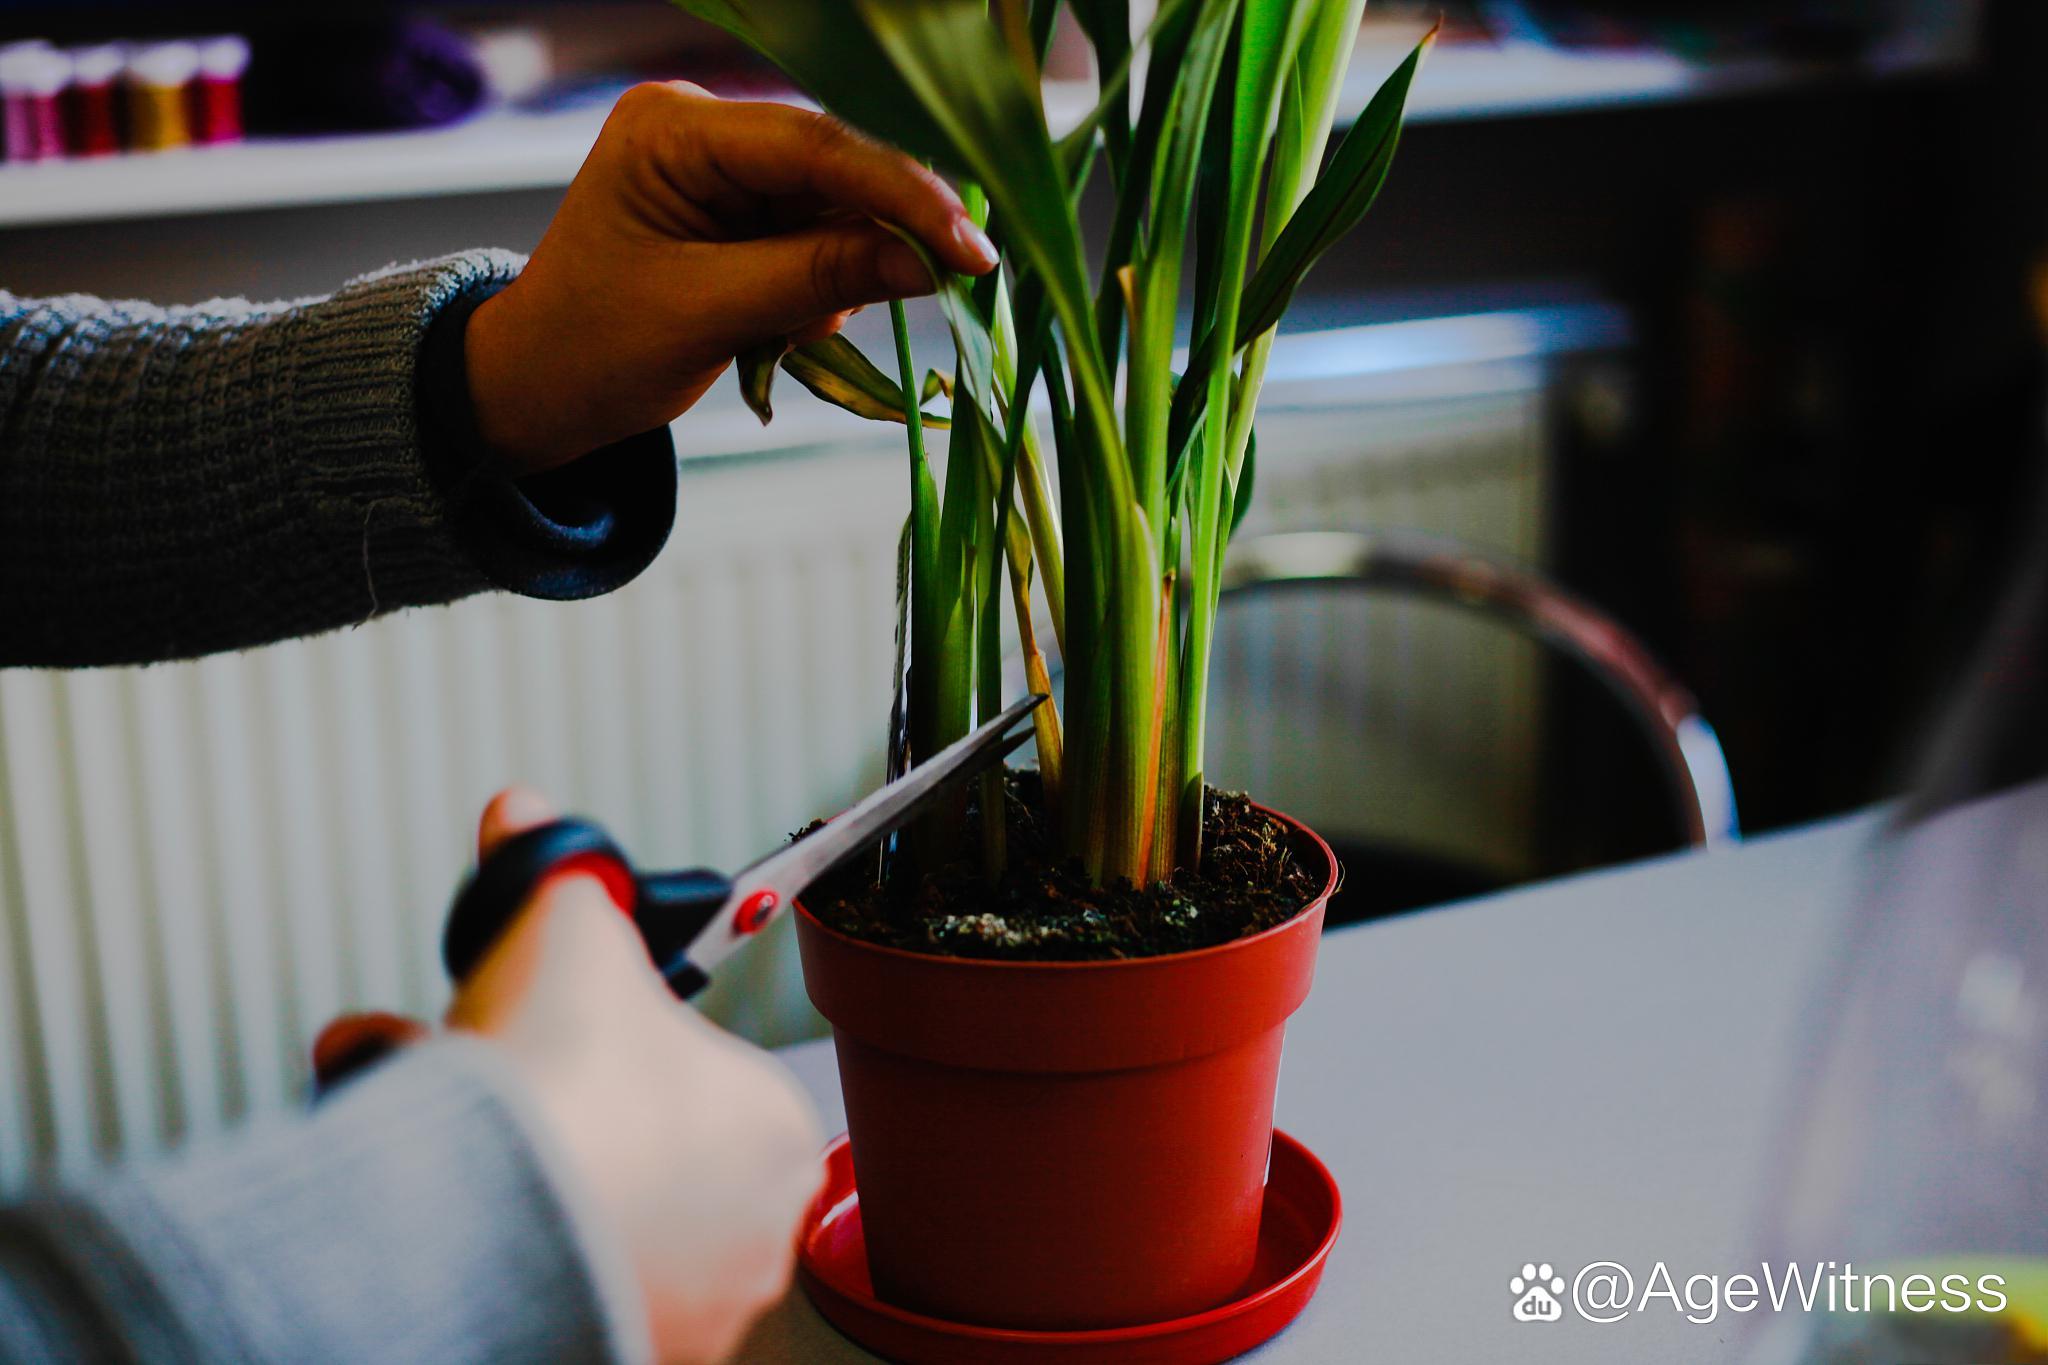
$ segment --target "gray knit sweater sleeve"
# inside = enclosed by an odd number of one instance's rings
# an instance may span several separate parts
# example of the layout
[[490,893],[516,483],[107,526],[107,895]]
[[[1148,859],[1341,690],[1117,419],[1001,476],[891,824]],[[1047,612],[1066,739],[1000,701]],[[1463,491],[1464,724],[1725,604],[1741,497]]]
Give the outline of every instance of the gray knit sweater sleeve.
[[448,1037],[417,1047],[345,1087],[307,1116],[273,1123],[160,1167],[114,1176],[72,1195],[0,1211],[0,1361],[131,1361],[196,1363],[518,1365],[524,1362],[643,1361],[649,1354],[645,1314],[630,1266],[597,1230],[601,1226],[506,1059],[485,1041]]
[[[176,309],[79,297],[24,299],[0,291],[0,664],[78,665],[187,657],[355,623],[400,606],[444,602],[495,585],[561,598],[603,592],[638,571],[666,533],[639,536],[624,568],[604,562],[617,552],[597,459],[555,505],[575,504],[566,529],[546,502],[487,485],[479,461],[434,445],[419,387],[423,346],[438,315],[500,287],[518,273],[522,259],[504,251],[476,251],[363,276],[329,297],[266,305],[231,299]],[[621,458],[639,470],[626,503],[659,503],[644,471],[664,461],[672,516],[674,465],[665,430],[649,435],[662,447]]]

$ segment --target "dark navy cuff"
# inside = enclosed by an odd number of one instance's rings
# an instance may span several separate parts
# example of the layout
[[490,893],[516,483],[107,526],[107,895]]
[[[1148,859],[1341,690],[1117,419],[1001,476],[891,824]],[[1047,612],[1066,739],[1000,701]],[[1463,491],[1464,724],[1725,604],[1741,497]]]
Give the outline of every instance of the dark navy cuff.
[[469,316],[507,282],[490,279],[448,302],[429,327],[419,354],[417,400],[422,452],[431,476],[447,500],[450,532],[484,575],[498,587],[538,599],[571,600],[600,596],[629,582],[654,561],[672,529],[676,510],[677,470],[672,436],[666,425],[613,444],[554,470],[516,481],[501,474],[479,435],[467,380],[464,340]]

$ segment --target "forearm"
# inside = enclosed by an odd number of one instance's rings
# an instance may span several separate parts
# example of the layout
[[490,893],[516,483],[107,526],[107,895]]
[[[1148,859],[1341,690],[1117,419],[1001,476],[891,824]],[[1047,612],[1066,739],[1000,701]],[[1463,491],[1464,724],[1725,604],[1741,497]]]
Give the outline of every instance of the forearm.
[[[325,299],[262,306],[231,300],[176,310],[84,299],[20,300],[0,293],[0,663],[70,665],[181,658],[349,625],[402,606],[448,601],[494,585],[548,597],[585,597],[618,585],[645,564],[666,534],[675,478],[664,431],[649,433],[635,450],[548,477],[572,486],[524,491],[467,445],[447,402],[424,405],[422,356],[437,317],[511,279],[521,263],[504,252],[474,252],[364,277]],[[611,499],[632,505],[630,527],[606,519]]]
[[647,1353],[645,1318],[635,1282],[558,1155],[519,1078],[492,1044],[456,1038],[421,1047],[344,1089],[310,1116],[260,1129],[226,1146],[141,1174],[116,1177],[77,1195],[0,1214],[0,1359],[188,1359],[196,1361],[434,1361],[438,1363],[642,1359]]

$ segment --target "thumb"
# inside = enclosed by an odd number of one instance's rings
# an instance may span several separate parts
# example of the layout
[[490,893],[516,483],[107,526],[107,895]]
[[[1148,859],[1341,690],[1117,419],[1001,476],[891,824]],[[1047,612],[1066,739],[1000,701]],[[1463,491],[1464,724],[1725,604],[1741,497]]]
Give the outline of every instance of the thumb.
[[875,303],[933,293],[936,282],[917,252],[886,228],[868,219],[840,218],[814,224],[786,234],[725,245],[728,284],[744,302],[741,307],[760,335],[774,336],[794,331],[823,317]]

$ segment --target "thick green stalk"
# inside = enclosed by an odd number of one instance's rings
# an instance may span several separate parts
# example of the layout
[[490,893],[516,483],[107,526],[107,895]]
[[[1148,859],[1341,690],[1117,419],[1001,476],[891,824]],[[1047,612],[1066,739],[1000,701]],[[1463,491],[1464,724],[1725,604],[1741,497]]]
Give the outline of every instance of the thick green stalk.
[[1022,505],[1034,557],[1039,569],[1039,580],[1046,599],[1056,643],[1064,658],[1066,649],[1066,574],[1059,509],[1054,501],[1037,433],[1030,421],[1028,407],[1015,419],[1024,423],[1016,477],[1017,499]]
[[[1047,814],[1058,825],[1061,816],[1064,781],[1064,741],[1060,710],[1050,699],[1032,712],[1042,792]],[[1028,688],[1034,693],[1052,698],[1052,681],[1047,661],[1038,643],[1031,611],[1029,566],[1011,560],[1009,574],[1014,616],[1017,623]]]
[[[1146,728],[1140,698],[1150,695],[1152,617],[1157,588],[1118,423],[1110,374],[1096,335],[1078,222],[1068,195],[1071,183],[1046,130],[1039,92],[1014,65],[984,10],[963,0],[909,6],[886,0],[853,0],[853,6],[930,123],[946,137],[948,154],[987,192],[1006,243],[1042,281],[1062,335],[1073,386],[1073,429],[1080,439],[1081,495],[1093,503],[1085,511],[1100,558],[1095,567],[1113,586],[1098,597],[1108,654],[1095,662],[1112,686],[1101,804],[1087,811],[1090,818],[1128,825],[1143,763]],[[1103,841],[1103,875],[1127,875],[1139,860],[1129,831]],[[1073,646],[1078,636],[1070,540],[1068,637]],[[1068,482],[1063,454],[1063,493],[1070,516],[1078,499]]]
[[1181,854],[1189,864],[1200,864],[1203,811],[1206,699],[1223,544],[1229,530],[1222,499],[1229,459],[1232,362],[1244,278],[1251,251],[1254,199],[1264,166],[1286,71],[1292,66],[1309,10],[1300,0],[1250,0],[1242,16],[1232,108],[1227,186],[1213,284],[1215,298],[1210,322],[1207,409],[1196,452],[1190,500],[1191,598],[1187,647],[1182,662],[1181,713]]
[[1103,876],[1145,885],[1151,844],[1150,813],[1156,798],[1158,732],[1153,728],[1157,695],[1155,680],[1160,566],[1143,510],[1134,505],[1116,529],[1120,540],[1112,607],[1115,631],[1111,779],[1107,817],[1112,823]]
[[[1120,188],[1124,196],[1144,196],[1150,207],[1149,233],[1133,266],[1116,271],[1103,288],[1122,291],[1131,344],[1127,385],[1125,461],[1110,461],[1107,495],[1114,553],[1110,616],[1111,721],[1108,772],[1100,817],[1110,824],[1101,876],[1143,883],[1169,870],[1153,866],[1161,765],[1160,712],[1174,658],[1161,644],[1163,557],[1174,510],[1167,502],[1165,437],[1174,313],[1201,133],[1236,0],[1206,0],[1194,21],[1169,103],[1158,114],[1160,143],[1144,181],[1128,176]],[[1115,317],[1115,308],[1098,304],[1096,320]],[[1112,353],[1103,333],[1096,334],[1094,350]],[[1075,328],[1061,318],[1071,344]],[[1137,215],[1121,213],[1127,227]]]
[[[985,475],[992,485],[999,484],[1010,489],[1010,495],[1004,499],[1003,544],[1006,557],[1029,581],[1035,562],[1055,565],[1046,584],[1046,594],[1056,638],[1062,637],[1064,629],[1064,567],[1058,556],[1057,526],[1050,527],[1052,556],[1042,554],[1026,518],[1017,510],[1018,495],[1027,482],[1022,449],[1015,462],[1015,488],[1006,481],[1000,463],[1002,456],[992,442],[984,441],[980,443]],[[1031,441],[1027,434],[1023,442]]]
[[1052,497],[1036,429],[1029,419],[1029,395],[1044,358],[1043,330],[1045,323],[1043,290],[1019,291],[1028,344],[1019,343],[1017,316],[1007,287],[997,288],[992,331],[995,385],[1003,410],[996,415],[1009,424],[1012,437],[1022,438],[1013,462],[1014,501],[1021,504],[1024,524],[1028,529],[1028,546],[1020,546],[1017,536],[1017,510],[1006,496],[1005,536],[1014,565],[1020,550],[1027,550],[1036,563],[1058,645],[1065,651],[1065,571],[1058,508]]
[[[945,619],[939,649],[939,670],[932,730],[933,752],[964,736],[970,730],[978,654],[975,639],[977,625],[975,555],[988,543],[977,536],[978,520],[988,499],[982,495],[985,482],[980,465],[981,423],[961,420],[953,429],[941,504],[938,596]],[[956,364],[956,392],[968,392],[965,359]]]
[[[908,689],[909,731],[913,756],[919,758],[933,752],[931,726],[936,713],[935,688],[940,666],[936,656],[944,625],[938,599],[938,493],[926,454],[921,417],[913,396],[907,398],[904,413],[910,464],[911,512],[911,658]],[[915,364],[902,303],[892,301],[890,309],[899,366],[905,378],[905,395],[914,395]]]
[[[1153,162],[1150,184],[1141,188],[1151,209],[1151,229],[1130,275],[1132,300],[1127,308],[1131,361],[1126,384],[1126,422],[1134,474],[1143,508],[1159,538],[1156,550],[1162,557],[1173,510],[1167,506],[1167,421],[1171,392],[1171,354],[1191,213],[1209,114],[1238,0],[1206,0],[1182,49],[1180,66],[1158,119],[1161,146]],[[1137,195],[1141,187],[1130,186],[1126,194]]]
[[1150,865],[1156,878],[1169,877],[1179,864],[1179,795],[1182,784],[1182,760],[1180,747],[1181,681],[1177,665],[1186,647],[1186,635],[1177,587],[1183,519],[1175,516],[1172,521],[1163,562],[1171,567],[1162,594],[1167,666],[1161,670],[1158,771],[1155,787],[1160,795],[1154,811]]
[[[1092,875],[1105,881],[1141,879],[1148,842],[1139,832],[1144,786],[1153,776],[1146,750],[1150,732],[1148,703],[1153,691],[1152,638],[1157,596],[1157,560],[1116,420],[1116,411],[1091,326],[1092,317],[1071,291],[1054,289],[1051,295],[1061,328],[1075,399],[1070,428],[1077,440],[1076,462],[1063,459],[1063,488],[1070,463],[1081,473],[1080,497],[1066,489],[1066,509],[1073,516],[1082,497],[1090,503],[1084,514],[1091,531],[1086,570],[1101,576],[1100,594],[1094,599],[1102,629],[1092,644],[1102,652],[1087,664],[1091,703],[1099,697],[1105,709],[1099,723],[1092,714],[1088,731],[1073,717],[1070,728],[1090,743],[1100,723],[1102,762],[1090,766],[1091,786],[1071,795],[1070,822],[1077,812],[1085,827],[1079,852]],[[1069,612],[1074,612],[1072,568],[1069,563]],[[1069,657],[1070,670],[1083,656],[1079,647]],[[1069,640],[1075,643],[1075,622],[1069,617]]]
[[[1037,455],[1034,425],[1029,416],[1030,394],[1047,354],[1043,290],[1025,290],[1026,344],[1019,346],[1009,292],[1000,279],[994,294],[994,364],[998,402],[1008,427],[999,439],[991,428],[984,446],[992,451],[1000,447],[995,506],[1004,514],[1010,587],[1019,645],[1030,690],[1050,699],[1032,712],[1043,799],[1047,813],[1056,823],[1062,806],[1064,745],[1059,709],[1053,700],[1049,667],[1038,644],[1030,593],[1035,558],[1046,571],[1047,598],[1056,636],[1064,640],[1064,564],[1059,545],[1056,516]],[[1024,501],[1038,509],[1031,517],[1035,533],[1042,515],[1047,537],[1019,543],[1019,521],[1015,506],[1020,486],[1025,487]],[[972,410],[978,420],[984,420],[978,407]]]
[[[925,450],[922,424],[916,405],[916,369],[902,303],[891,302],[891,319],[905,397],[905,421],[911,469],[911,659],[908,682],[908,731],[913,762],[922,761],[947,743],[949,694],[960,691],[957,681],[947,676],[958,671],[948,654],[948,635],[958,594],[945,592],[940,499]],[[956,802],[922,817],[910,832],[913,868],[931,868],[951,859],[957,848],[961,813]],[[962,707],[957,728],[965,732],[965,715]]]
[[[970,580],[978,600],[977,645],[977,720],[985,724],[1004,709],[1000,615],[1001,594],[999,588],[1004,556],[995,547],[995,490],[985,485],[974,527],[978,562],[970,565]],[[984,876],[993,884],[1007,866],[1005,776],[1003,767],[997,764],[981,776],[981,836]]]
[[1068,574],[1068,622],[1065,695],[1066,759],[1060,841],[1093,879],[1099,879],[1104,865],[1107,830],[1102,818],[1110,717],[1106,607],[1108,552],[1094,513],[1099,502],[1088,486],[1092,475],[1079,440],[1057,345],[1049,346],[1045,375],[1052,412],[1063,496]]

